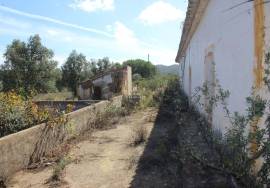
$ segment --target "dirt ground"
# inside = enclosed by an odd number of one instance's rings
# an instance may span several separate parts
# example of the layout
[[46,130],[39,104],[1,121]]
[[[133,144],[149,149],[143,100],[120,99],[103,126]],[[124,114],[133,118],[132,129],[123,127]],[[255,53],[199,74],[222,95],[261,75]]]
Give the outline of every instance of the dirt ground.
[[[113,188],[129,187],[135,173],[138,160],[144,149],[145,144],[136,147],[130,146],[132,131],[132,127],[140,125],[146,126],[149,134],[153,128],[155,116],[157,112],[153,109],[147,109],[149,110],[133,114],[120,120],[115,129],[101,131],[97,131],[87,138],[72,147],[68,155],[72,162],[66,166],[64,170],[62,183],[56,187],[75,188],[104,188],[108,187]],[[26,170],[16,173],[8,182],[7,187],[22,188],[36,188],[49,187],[52,185],[46,183],[52,175],[53,171],[52,167],[48,167],[44,169],[32,171],[33,170]]]
[[[190,110],[187,104],[187,100],[184,95],[181,95],[177,84],[166,91],[159,109],[149,109],[135,113],[127,117],[123,118],[117,123],[116,128],[102,131],[97,131],[74,144],[69,151],[68,156],[71,160],[65,167],[59,184],[46,184],[53,173],[52,166],[41,170],[31,171],[27,170],[19,172],[12,177],[8,183],[8,187],[24,188],[33,187],[37,188],[48,187],[75,188],[165,188],[239,188],[234,178],[216,168],[211,167],[218,166],[220,160],[219,157],[208,143],[206,137],[201,128],[208,125],[202,125],[199,120],[200,116]],[[140,145],[135,147],[130,145],[132,130],[138,126],[143,126],[147,128],[148,135],[146,143]],[[205,159],[213,166],[206,165],[200,159]]]

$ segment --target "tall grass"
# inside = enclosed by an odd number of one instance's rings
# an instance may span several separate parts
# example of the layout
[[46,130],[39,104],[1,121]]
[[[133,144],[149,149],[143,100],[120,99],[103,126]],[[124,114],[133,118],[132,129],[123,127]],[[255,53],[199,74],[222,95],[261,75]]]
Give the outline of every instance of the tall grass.
[[140,109],[144,109],[148,107],[157,107],[161,103],[164,93],[165,90],[168,86],[168,84],[175,80],[176,80],[179,78],[175,75],[157,75],[152,78],[146,79],[141,79],[134,82],[134,83],[137,87],[137,92],[134,94],[140,95],[141,99],[139,104],[138,107]]

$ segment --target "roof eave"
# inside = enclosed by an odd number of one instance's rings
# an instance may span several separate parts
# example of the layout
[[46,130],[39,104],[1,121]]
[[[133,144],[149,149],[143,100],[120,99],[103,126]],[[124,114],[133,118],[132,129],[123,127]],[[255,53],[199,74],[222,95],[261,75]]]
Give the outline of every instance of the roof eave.
[[181,58],[184,57],[185,52],[191,39],[197,28],[204,14],[208,4],[210,0],[189,0],[189,3],[187,11],[181,38],[181,43],[180,41],[178,52],[175,60],[177,64],[181,62]]

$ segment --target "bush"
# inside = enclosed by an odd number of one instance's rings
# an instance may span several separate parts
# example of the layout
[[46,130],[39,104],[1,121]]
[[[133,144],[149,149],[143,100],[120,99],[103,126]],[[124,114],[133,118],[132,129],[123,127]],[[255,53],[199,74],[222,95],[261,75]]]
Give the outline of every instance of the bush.
[[27,99],[18,94],[14,92],[8,92],[4,93],[0,93],[0,137],[20,131],[40,123],[47,122],[53,124],[55,120],[59,120],[56,117],[60,116],[61,114],[59,111],[42,108],[38,108],[38,106],[34,103],[33,103],[31,99]]
[[9,92],[7,93],[1,93],[0,96],[0,135],[1,137],[11,133],[14,133],[23,129],[27,128],[31,125],[37,121],[37,117],[34,112],[36,110],[36,106],[33,105],[27,102],[20,96],[13,92]]
[[96,118],[93,129],[104,129],[111,128],[113,125],[114,124],[118,122],[120,117],[126,115],[125,109],[121,107],[118,107],[113,105],[109,105],[104,111],[105,112],[99,112],[96,114]]
[[179,77],[172,75],[165,75],[167,76],[161,75],[156,75],[156,76],[150,79],[142,79],[138,81],[135,82],[138,88],[138,93],[137,93],[141,98],[139,105],[138,103],[138,108],[143,109],[147,108],[148,107],[155,107],[159,106],[161,102],[164,95],[164,92],[165,90],[173,81],[179,83],[177,82],[178,78]]

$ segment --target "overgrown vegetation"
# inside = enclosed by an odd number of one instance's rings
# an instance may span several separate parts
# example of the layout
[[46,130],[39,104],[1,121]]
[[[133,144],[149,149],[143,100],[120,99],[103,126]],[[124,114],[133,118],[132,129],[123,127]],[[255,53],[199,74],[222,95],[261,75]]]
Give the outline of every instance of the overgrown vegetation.
[[19,95],[14,92],[9,92],[5,93],[0,93],[0,137],[4,136],[8,134],[14,133],[29,127],[36,124],[43,122],[47,117],[46,118],[47,115],[45,111],[39,111],[39,110],[36,105],[29,100],[29,101],[24,99],[23,97]]
[[[208,116],[204,119],[198,119],[201,124],[201,128],[205,135],[206,139],[211,146],[220,155],[220,163],[214,167],[221,170],[222,172],[232,176],[238,180],[244,187],[263,187],[263,185],[270,185],[270,130],[270,117],[266,110],[269,109],[269,99],[264,99],[254,91],[247,99],[247,115],[242,115],[237,112],[232,113],[228,107],[227,100],[229,97],[229,91],[223,90],[216,80],[215,87],[217,91],[215,95],[209,93],[209,84],[204,84],[203,88],[198,88],[195,103],[200,104],[202,110],[203,108],[208,115],[217,105],[221,105],[228,119],[230,124],[227,131],[223,136],[208,126],[207,125]],[[267,54],[265,60],[265,76],[264,80],[265,84],[268,88],[268,92],[270,92],[269,82],[270,84],[270,54]],[[262,166],[258,172],[255,169],[257,159],[263,161]],[[265,127],[259,127],[259,122],[263,117],[266,119],[265,123]],[[203,163],[210,165],[208,159],[202,159]],[[202,96],[206,100],[201,100]]]
[[[12,91],[13,92],[0,93],[0,137],[17,132],[35,125],[46,122],[52,124],[60,118],[61,118],[64,112],[60,112],[59,110],[55,109],[40,108],[32,101],[30,97],[26,98]],[[65,112],[69,112],[73,107],[68,107]]]
[[165,90],[168,86],[173,80],[177,79],[177,76],[173,75],[155,75],[154,77],[150,78],[144,78],[137,80],[133,81],[136,88],[137,86],[137,91],[134,93],[138,95],[141,97],[139,104],[137,106],[138,109],[144,109],[148,107],[158,107],[160,104],[162,100],[164,93]]
[[91,128],[98,129],[106,129],[111,128],[119,121],[120,117],[127,115],[126,112],[125,106],[121,107],[118,107],[114,105],[108,105],[103,112],[97,112],[94,124],[94,127]]

